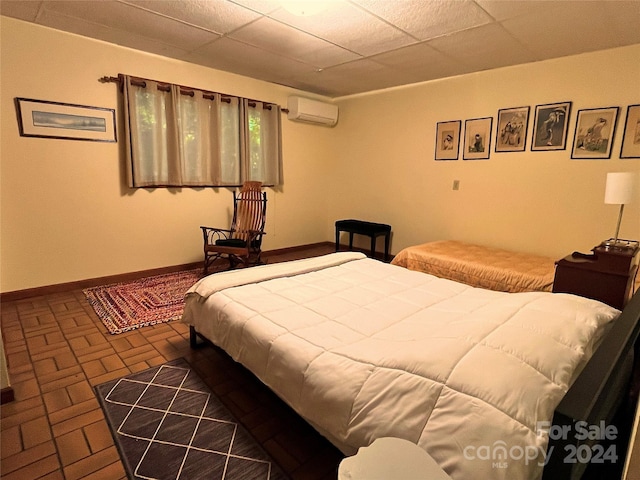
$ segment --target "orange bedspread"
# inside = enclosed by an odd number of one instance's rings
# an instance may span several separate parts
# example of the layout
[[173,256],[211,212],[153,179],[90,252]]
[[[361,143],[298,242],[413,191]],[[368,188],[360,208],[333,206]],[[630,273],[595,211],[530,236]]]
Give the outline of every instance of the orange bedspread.
[[397,254],[391,263],[397,265],[467,284],[476,287],[508,292],[551,291],[554,278],[555,262],[552,258],[475,245],[457,241],[437,241],[405,248]]

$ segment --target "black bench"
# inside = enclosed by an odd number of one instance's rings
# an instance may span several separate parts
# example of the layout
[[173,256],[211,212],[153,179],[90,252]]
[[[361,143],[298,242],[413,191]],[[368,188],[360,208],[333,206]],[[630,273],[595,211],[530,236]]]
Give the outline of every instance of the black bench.
[[371,258],[375,257],[376,238],[383,234],[385,238],[385,244],[384,261],[387,261],[389,252],[389,246],[391,229],[391,225],[363,221],[351,219],[346,220],[340,220],[335,222],[336,234],[336,251],[339,251],[339,242],[340,232],[349,232],[349,249],[353,249],[353,234],[365,235],[371,237]]

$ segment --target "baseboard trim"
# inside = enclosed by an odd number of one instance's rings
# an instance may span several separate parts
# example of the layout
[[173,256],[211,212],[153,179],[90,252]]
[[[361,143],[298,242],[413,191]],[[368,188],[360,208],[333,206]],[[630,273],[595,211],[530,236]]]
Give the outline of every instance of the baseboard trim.
[[[8,292],[0,293],[0,302],[7,302],[20,300],[35,297],[59,293],[72,290],[83,289],[104,285],[131,281],[150,276],[176,272],[179,271],[198,268],[202,266],[202,261],[152,269],[108,276],[32,288]],[[303,245],[267,251],[261,253],[267,260],[271,256],[280,255],[321,246],[334,245],[332,242],[321,242],[312,244]]]

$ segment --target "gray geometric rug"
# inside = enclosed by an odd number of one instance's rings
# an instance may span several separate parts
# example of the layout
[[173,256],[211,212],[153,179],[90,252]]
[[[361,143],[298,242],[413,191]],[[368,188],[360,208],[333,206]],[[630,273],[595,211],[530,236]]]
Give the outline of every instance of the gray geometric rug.
[[199,479],[234,480],[284,480],[288,478],[271,458],[239,423],[183,358],[156,367],[96,386],[95,390],[130,479],[186,480]]

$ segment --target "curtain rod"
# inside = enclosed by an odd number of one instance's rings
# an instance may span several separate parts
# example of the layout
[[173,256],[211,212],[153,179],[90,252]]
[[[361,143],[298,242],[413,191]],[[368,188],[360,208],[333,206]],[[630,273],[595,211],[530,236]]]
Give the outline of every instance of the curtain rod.
[[[131,76],[131,81],[132,85],[138,86],[146,88],[146,82],[149,81],[156,82],[158,90],[169,92],[172,84],[143,78]],[[211,100],[215,100],[214,92],[209,91],[196,88],[178,85],[181,94],[184,95],[193,96],[195,90],[203,92],[203,98]],[[124,85],[124,75],[119,73],[117,77],[111,76],[104,76],[98,79],[99,82],[104,83],[115,83],[119,84],[121,91]],[[264,104],[263,108],[270,110],[273,104],[249,99],[249,106],[256,107],[258,101]],[[235,96],[220,93],[222,102],[231,103],[231,97],[238,98],[242,98]],[[280,109],[284,113],[288,113],[289,109]]]

